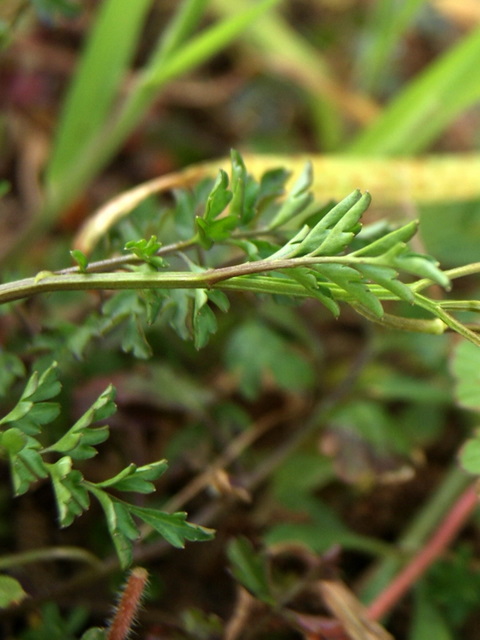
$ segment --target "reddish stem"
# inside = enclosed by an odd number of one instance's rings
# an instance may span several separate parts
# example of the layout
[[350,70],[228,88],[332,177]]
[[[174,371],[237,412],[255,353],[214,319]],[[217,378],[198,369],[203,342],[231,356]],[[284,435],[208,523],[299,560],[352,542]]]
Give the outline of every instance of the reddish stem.
[[385,616],[392,609],[411,587],[425,572],[434,561],[438,558],[457,535],[466,522],[478,503],[476,484],[468,487],[458,499],[446,516],[430,540],[412,559],[377,598],[368,606],[368,614],[371,620],[378,620]]
[[108,630],[107,636],[107,640],[125,640],[129,633],[134,622],[148,579],[148,574],[146,570],[140,567],[136,567],[132,571],[128,579],[116,610],[114,618]]

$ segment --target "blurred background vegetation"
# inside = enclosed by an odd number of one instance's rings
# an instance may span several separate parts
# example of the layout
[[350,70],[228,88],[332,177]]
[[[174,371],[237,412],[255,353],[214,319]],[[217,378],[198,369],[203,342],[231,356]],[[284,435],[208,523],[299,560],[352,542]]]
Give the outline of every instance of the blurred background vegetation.
[[[417,336],[377,329],[347,310],[336,321],[314,301],[302,305],[231,295],[231,311],[218,317],[219,332],[202,352],[177,337],[167,323],[145,329],[151,349],[133,341],[129,354],[119,334],[84,338],[103,297],[83,294],[56,294],[22,304],[0,317],[0,337],[6,353],[17,354],[26,365],[56,356],[63,374],[64,423],[81,412],[111,380],[117,388],[118,413],[112,422],[112,442],[95,461],[85,463],[86,475],[101,480],[132,459],[140,465],[166,456],[171,468],[159,486],[157,504],[187,510],[192,520],[217,528],[216,540],[172,552],[155,542],[145,543],[137,558],[153,575],[139,633],[143,638],[298,638],[306,635],[285,611],[324,615],[308,566],[337,544],[343,551],[325,560],[322,570],[335,572],[367,602],[380,592],[398,567],[398,549],[423,516],[430,525],[410,543],[420,547],[466,483],[457,471],[456,453],[476,422],[475,403],[468,413],[457,408],[451,371],[453,341],[448,337]],[[1,201],[1,245],[7,256],[14,245],[22,248],[2,265],[4,279],[66,266],[73,237],[91,212],[122,190],[202,160],[226,156],[231,148],[255,153],[352,155],[389,157],[476,153],[480,140],[480,8],[476,0],[286,0],[274,3],[233,35],[224,28],[233,15],[255,8],[255,1],[146,2],[135,26],[119,13],[121,3],[65,0],[3,1],[0,7],[2,45],[0,67],[0,177],[11,185]],[[42,487],[12,503],[5,487],[0,496],[2,549],[11,554],[47,546],[82,545],[103,560],[89,571],[71,560],[20,566],[15,573],[34,600],[28,613],[4,615],[4,638],[75,638],[85,626],[108,618],[112,593],[121,578],[94,508],[67,531],[58,532],[47,487]],[[456,548],[430,571],[415,592],[401,603],[387,624],[396,639],[449,638],[475,638],[479,623],[479,523],[474,519]],[[406,196],[396,209],[375,210],[375,217],[421,218],[421,241],[447,268],[479,260],[480,220],[478,202],[455,202],[455,195],[442,205],[420,207]],[[151,198],[100,249],[104,256],[132,233],[154,229],[159,202]],[[87,65],[84,49],[102,8],[109,4],[118,31],[104,36]],[[108,137],[148,70],[157,72],[133,117],[115,139]],[[167,38],[159,49],[157,39],[188,4],[193,10],[188,22],[169,53]],[[65,99],[76,70],[86,65],[83,97]],[[217,26],[186,60],[180,60],[196,36]],[[479,298],[478,282],[462,283],[463,296]],[[93,167],[79,182],[68,182],[78,166]],[[4,366],[3,389],[17,376]],[[201,188],[182,205],[199,206]],[[120,61],[120,43],[129,40],[131,51]],[[0,468],[3,486],[9,485],[7,466]],[[254,595],[247,597],[238,584],[245,584]],[[78,135],[66,142],[69,125]],[[258,554],[241,537],[251,539]]]

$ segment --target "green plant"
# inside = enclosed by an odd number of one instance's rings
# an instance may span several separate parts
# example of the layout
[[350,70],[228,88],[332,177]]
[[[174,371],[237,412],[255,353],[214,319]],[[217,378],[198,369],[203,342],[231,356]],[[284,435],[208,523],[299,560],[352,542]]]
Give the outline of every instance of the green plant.
[[[32,278],[0,285],[0,302],[9,303],[40,292],[85,289],[126,289],[105,301],[101,315],[96,314],[71,336],[66,346],[80,356],[95,335],[121,330],[121,347],[139,357],[147,357],[150,351],[143,324],[168,322],[182,338],[192,338],[197,349],[204,347],[218,326],[214,308],[228,311],[227,292],[238,291],[295,299],[314,298],[337,317],[344,302],[370,320],[396,328],[439,335],[451,328],[476,346],[480,343],[475,330],[451,316],[449,309],[475,308],[475,302],[432,299],[422,293],[432,282],[448,288],[451,278],[477,270],[477,265],[442,272],[431,257],[411,251],[407,244],[417,230],[415,221],[393,230],[389,225],[375,224],[362,228],[360,220],[370,201],[370,195],[355,192],[333,207],[319,207],[308,192],[313,177],[308,165],[286,197],[279,200],[287,174],[282,170],[267,172],[259,183],[251,178],[239,154],[232,152],[231,179],[222,171],[213,185],[199,188],[205,207],[196,218],[180,193],[177,206],[163,211],[164,228],[188,238],[162,246],[154,236],[127,241],[123,257],[90,262],[80,251],[71,252],[79,266],[56,273],[42,272]],[[132,542],[141,535],[132,518],[141,520],[176,546],[182,546],[185,540],[206,540],[211,532],[185,522],[185,513],[169,515],[155,509],[137,506],[117,498],[111,491],[150,493],[154,488],[153,483],[166,469],[165,460],[139,467],[130,465],[110,479],[90,483],[72,464],[96,456],[96,446],[108,439],[108,427],[93,424],[109,417],[114,410],[112,387],[105,390],[76,423],[59,436],[45,443],[45,434],[59,413],[59,405],[52,401],[60,391],[56,362],[32,374],[17,403],[2,420],[1,453],[10,463],[14,495],[24,494],[34,482],[48,478],[53,487],[60,525],[67,526],[89,506],[90,497],[96,498],[102,507],[121,565],[127,567],[132,559]],[[293,384],[274,363],[284,358],[262,332],[255,349],[261,371],[265,364],[262,353],[280,384]],[[415,318],[384,310],[383,304],[396,302],[428,312],[432,317]],[[247,394],[254,394],[260,379],[252,365],[239,372]],[[111,230],[114,243],[133,230],[129,223],[124,221],[119,231]],[[345,532],[345,543],[368,548],[370,543]],[[185,271],[170,271],[166,259],[180,260],[187,266]],[[231,345],[233,367],[244,366],[233,341]],[[196,263],[185,252],[201,248],[202,261]],[[240,342],[252,344],[254,329],[250,325]],[[5,381],[6,387],[22,369],[12,357],[13,375]],[[215,265],[233,252],[235,264],[229,266]],[[422,278],[408,282],[399,279],[399,273]],[[3,592],[10,588],[11,577],[6,577]],[[339,524],[332,528],[338,536]]]
[[[74,461],[88,459],[98,454],[94,447],[108,439],[108,429],[106,425],[92,427],[92,423],[102,421],[114,412],[113,387],[108,387],[80,419],[57,440],[48,445],[43,444],[39,437],[59,414],[60,405],[50,401],[57,396],[61,387],[57,377],[57,363],[53,364],[41,374],[36,370],[31,376],[17,404],[1,421],[0,451],[3,458],[9,461],[14,496],[19,496],[28,491],[31,485],[47,477],[52,484],[58,515],[58,520],[61,527],[69,526],[77,516],[89,508],[91,496],[98,500],[103,509],[110,534],[123,567],[129,566],[132,560],[132,545],[141,534],[134,522],[135,517],[147,523],[175,546],[183,546],[185,540],[205,540],[211,537],[211,532],[185,522],[185,514],[179,513],[169,515],[159,511],[133,505],[110,494],[110,490],[124,492],[150,493],[155,490],[153,483],[167,468],[164,460],[141,467],[131,464],[114,477],[102,482],[93,483],[85,480],[81,472],[73,468]],[[0,576],[0,585],[4,606],[18,602],[19,584],[12,589],[11,578],[7,576]],[[10,559],[4,558],[3,567],[8,566]]]
[[[79,266],[54,273],[43,271],[33,277],[0,285],[0,303],[10,302],[44,292],[86,289],[122,289],[147,291],[143,306],[150,322],[165,307],[172,311],[165,299],[167,290],[186,290],[177,305],[191,302],[191,320],[185,313],[175,328],[181,336],[191,331],[197,349],[204,346],[217,325],[209,301],[225,312],[229,306],[223,292],[235,290],[300,298],[312,297],[318,300],[336,316],[340,313],[339,303],[346,302],[362,315],[385,326],[440,335],[449,327],[478,346],[480,342],[476,332],[456,319],[449,311],[474,310],[476,303],[472,301],[431,299],[420,293],[434,282],[449,289],[451,279],[477,272],[477,264],[442,272],[433,258],[412,251],[407,244],[418,228],[415,221],[396,229],[383,225],[363,229],[360,220],[370,203],[370,195],[355,191],[330,210],[314,205],[309,190],[312,180],[311,166],[307,166],[282,203],[275,202],[288,175],[282,170],[266,173],[259,184],[249,177],[241,157],[233,151],[231,186],[227,175],[223,170],[207,196],[203,215],[191,216],[189,239],[161,246],[156,237],[128,241],[123,248],[130,252],[121,258],[89,263],[86,256],[77,249],[71,253]],[[185,257],[186,271],[168,271],[164,256],[196,247],[209,251],[214,261],[205,257],[201,265]],[[381,301],[402,301],[422,309],[433,316],[418,319],[385,312]],[[215,266],[216,248],[221,246],[239,250],[247,260],[230,266]],[[399,272],[422,278],[408,284],[398,279]],[[120,297],[107,304],[106,310],[110,313],[124,298]],[[128,272],[109,271],[110,265],[116,268],[130,265]],[[184,226],[184,220],[171,209],[170,215]],[[129,306],[129,315],[136,312]]]
[[[473,511],[477,500],[471,484],[478,471],[477,407],[478,293],[456,279],[478,274],[477,198],[479,155],[381,158],[428,149],[477,98],[478,29],[449,46],[435,41],[436,60],[408,82],[396,63],[400,48],[411,31],[425,35],[431,2],[379,0],[367,12],[334,10],[341,19],[332,28],[322,3],[274,3],[187,0],[162,13],[160,37],[152,19],[145,44],[142,27],[151,3],[141,1],[128,8],[109,0],[93,12],[86,2],[79,8],[84,22],[95,17],[44,166],[39,167],[39,199],[24,235],[8,236],[7,256],[15,256],[16,271],[6,259],[0,298],[2,302],[0,367],[2,471],[9,469],[17,501],[0,491],[0,535],[12,551],[0,559],[0,606],[7,606],[5,636],[18,624],[21,638],[75,638],[88,624],[101,624],[109,614],[98,600],[89,612],[72,604],[71,593],[88,604],[88,587],[109,575],[117,586],[122,578],[112,575],[133,560],[152,568],[152,589],[175,613],[159,624],[175,624],[167,633],[187,638],[209,637],[222,631],[216,603],[224,598],[223,569],[211,575],[205,565],[219,566],[225,533],[236,536],[226,547],[239,597],[226,631],[231,638],[243,628],[257,638],[271,619],[273,630],[341,638],[345,610],[362,625],[384,616],[416,582],[409,638],[461,633],[476,601],[477,568],[473,557],[453,549],[443,565],[426,573]],[[238,145],[255,153],[221,160],[157,179],[112,199],[87,225],[70,252],[76,266],[64,268],[71,239],[46,234],[100,173],[142,119],[161,141],[160,152],[185,162]],[[172,127],[178,106],[166,91],[161,103],[162,116],[146,111],[165,84],[229,46],[240,35],[237,44],[214,62],[228,70],[218,81],[236,79],[227,117],[210,101],[202,113],[222,143],[205,150],[187,119]],[[31,4],[45,24],[67,17],[75,2],[20,2],[12,20],[0,23],[5,47],[24,34]],[[220,529],[218,539],[201,554],[173,554],[151,527],[175,543],[208,535],[208,530],[184,521],[184,505],[194,521]],[[116,627],[88,629],[83,639],[124,637],[139,599],[127,585]],[[56,508],[60,523],[73,525],[34,546],[16,521],[31,513],[38,530]],[[364,609],[340,583],[325,584],[341,562],[330,549],[335,541],[349,551],[341,574],[360,583]],[[339,597],[343,606],[330,609],[334,620],[305,616],[298,604],[322,591],[322,608]],[[347,43],[354,83],[339,75],[329,58],[336,41]],[[378,222],[361,228],[362,221],[392,205],[409,223]],[[201,604],[172,600],[169,584],[189,583],[185,593],[193,593],[198,579]],[[402,481],[415,475],[420,476],[412,503],[395,508]],[[308,153],[316,174],[291,152],[305,150],[306,135],[326,156]],[[0,188],[9,205],[22,191],[10,171],[13,189],[2,181]],[[267,126],[251,129],[238,113],[262,114]],[[193,189],[173,192],[175,203],[156,194],[190,184]],[[411,205],[419,205],[421,238],[411,217]],[[450,355],[453,331],[467,339]],[[368,528],[354,520],[361,510],[370,514]],[[438,468],[433,484],[428,463],[432,451]],[[136,148],[142,166],[142,152],[131,139],[121,158]],[[47,568],[48,579],[33,580],[37,567]],[[356,191],[341,201],[354,187],[369,188],[374,198]],[[118,389],[118,412],[114,414],[112,380]],[[144,583],[145,571],[135,568],[131,577]],[[454,392],[447,368],[450,360],[457,383]],[[459,469],[454,453],[464,440]],[[302,23],[302,10],[317,18]],[[278,90],[275,104],[268,87]],[[298,178],[287,182],[287,169]]]

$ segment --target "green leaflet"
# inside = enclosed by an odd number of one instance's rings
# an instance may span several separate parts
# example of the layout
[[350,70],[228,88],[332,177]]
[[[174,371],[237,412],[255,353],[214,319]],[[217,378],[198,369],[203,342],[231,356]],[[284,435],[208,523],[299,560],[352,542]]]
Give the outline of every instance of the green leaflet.
[[160,461],[139,467],[132,463],[118,474],[114,477],[106,481],[94,484],[98,488],[103,488],[112,487],[119,491],[129,491],[147,494],[155,491],[153,481],[158,479],[166,470],[168,466],[166,460],[160,460]]
[[362,194],[357,189],[331,209],[312,229],[305,227],[298,232],[285,246],[271,256],[270,259],[290,258],[304,256],[335,255],[348,246],[360,229],[358,222],[370,203],[370,197],[368,193]]
[[368,280],[374,282],[382,286],[400,299],[413,304],[414,302],[414,294],[410,288],[398,279],[398,272],[393,268],[367,264],[365,265],[359,265],[355,268]]
[[5,416],[0,421],[0,426],[6,424],[13,423],[24,432],[28,434],[35,434],[40,432],[41,425],[51,422],[59,414],[59,408],[56,403],[44,402],[58,395],[60,391],[61,386],[57,378],[57,363],[55,362],[40,375],[37,370],[31,375],[19,400],[14,408]]
[[0,575],[0,609],[6,608],[9,606],[18,604],[27,597],[27,593],[23,589],[20,583],[13,577],[6,575]]
[[133,542],[139,538],[139,531],[129,511],[127,504],[112,497],[106,493],[91,486],[90,491],[98,500],[104,512],[109,532],[115,547],[116,552],[124,569],[131,564],[133,558],[132,553]]
[[30,488],[31,484],[37,481],[38,479],[47,477],[48,473],[47,469],[39,452],[41,445],[33,438],[27,435],[19,428],[13,427],[3,433],[0,440],[0,453],[2,449],[9,459],[12,482],[15,496],[23,495]]
[[206,541],[212,539],[213,535],[213,530],[186,521],[186,513],[182,512],[178,512],[170,514],[155,509],[151,509],[143,507],[130,506],[130,511],[135,515],[148,524],[173,546],[179,548],[183,548],[186,541]]
[[379,318],[383,316],[383,308],[381,303],[377,297],[369,290],[361,273],[355,269],[342,264],[321,264],[316,267],[316,271],[337,285],[351,296],[353,302],[357,302],[363,305]]
[[265,556],[256,552],[248,539],[244,537],[238,537],[230,542],[227,549],[228,558],[230,562],[233,576],[249,591],[261,601],[271,605],[275,603],[269,582],[267,562]]
[[[313,169],[312,165],[309,161],[305,166],[299,177],[290,190],[289,195],[274,218],[269,225],[270,230],[280,227],[305,210],[308,205],[313,201],[313,196],[311,192],[311,188],[313,181]],[[285,173],[277,174],[279,178],[284,179],[286,175]]]
[[117,553],[123,567],[127,567],[132,561],[132,554],[133,542],[138,539],[140,534],[133,518],[134,515],[150,526],[171,544],[176,547],[182,548],[187,540],[194,541],[203,541],[211,539],[213,535],[212,531],[203,527],[186,522],[186,513],[179,512],[168,514],[155,509],[133,506],[113,497],[91,485],[89,489],[101,504],[105,514],[108,528]]
[[49,447],[46,451],[55,451],[61,453],[68,453],[71,458],[78,459],[82,459],[89,458],[96,455],[96,451],[92,445],[96,445],[108,439],[108,426],[95,427],[91,427],[92,423],[106,418],[113,414],[116,408],[113,401],[114,393],[114,388],[110,385],[99,397],[81,418],[69,429],[67,433],[54,444]]
[[69,526],[75,518],[88,508],[89,504],[89,499],[82,474],[77,470],[72,469],[72,459],[67,456],[63,457],[54,464],[48,464],[47,467],[52,483],[56,500],[60,525],[63,527]]
[[405,243],[412,239],[418,229],[418,221],[413,221],[371,242],[364,247],[352,253],[355,256],[378,256],[382,255],[400,243]]
[[70,254],[77,264],[80,270],[80,272],[84,273],[87,271],[88,263],[88,259],[86,255],[81,251],[76,249],[70,251]]

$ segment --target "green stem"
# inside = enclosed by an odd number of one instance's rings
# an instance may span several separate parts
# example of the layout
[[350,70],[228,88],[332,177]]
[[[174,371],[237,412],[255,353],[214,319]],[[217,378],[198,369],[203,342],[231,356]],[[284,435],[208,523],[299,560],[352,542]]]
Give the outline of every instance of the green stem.
[[[99,273],[111,271],[129,265],[140,264],[145,263],[143,259],[132,253],[126,254],[88,263],[86,273]],[[197,235],[190,239],[162,246],[154,255],[159,257],[182,251],[189,249],[197,244]],[[83,272],[79,266],[72,266],[55,272],[55,274],[61,275],[72,274],[79,274]]]
[[[444,271],[444,274],[451,280],[466,276],[475,274],[480,273],[480,262],[470,264]],[[431,285],[435,284],[431,279],[425,278],[410,285],[414,292],[419,292]]]
[[0,570],[4,570],[36,562],[54,561],[63,560],[84,562],[93,566],[100,564],[99,558],[87,551],[81,548],[72,546],[58,546],[58,547],[38,549],[30,551],[5,555],[0,558]]
[[435,301],[429,299],[417,293],[415,296],[415,301],[417,305],[425,309],[437,317],[453,330],[478,346],[480,346],[480,336],[457,320],[449,314]]
[[[103,270],[142,261],[132,254],[90,264],[87,273],[81,273],[77,266],[57,272],[41,272],[34,277],[0,285],[0,304],[10,302],[46,292],[84,290],[212,288],[297,297],[308,297],[312,294],[297,282],[287,277],[261,276],[266,272],[287,270],[298,267],[309,267],[321,264],[365,264],[369,262],[369,258],[350,256],[331,256],[267,259],[211,269],[200,272],[134,272],[103,273]],[[362,315],[371,321],[396,329],[439,335],[448,327],[480,347],[480,335],[457,320],[447,312],[447,308],[464,309],[466,303],[469,309],[480,310],[480,301],[433,301],[416,292],[415,301],[418,306],[425,309],[435,317],[431,319],[408,318],[385,313],[379,318],[362,305],[356,304],[349,294],[333,283],[325,283],[336,299],[350,303]],[[162,247],[159,255],[193,246],[197,238]],[[380,300],[395,300],[396,296],[377,285],[371,284],[370,289]],[[412,284],[413,291],[418,288]]]
[[[29,297],[36,294],[56,291],[89,290],[132,289],[208,288],[234,280],[234,286],[224,287],[244,290],[245,280],[240,276],[245,276],[303,266],[311,266],[322,263],[329,264],[341,262],[346,264],[365,263],[365,259],[345,256],[340,259],[337,257],[328,256],[322,257],[287,258],[275,260],[267,259],[208,270],[198,273],[189,272],[147,273],[79,273],[68,270],[56,274],[52,272],[41,272],[34,277],[0,285],[0,304]],[[289,295],[293,291],[283,279],[277,278],[273,287],[261,292]]]
[[480,312],[480,301],[476,300],[446,300],[437,303],[444,309],[449,309],[457,311],[461,311]]
[[438,318],[435,318],[431,320],[427,319],[409,318],[400,316],[396,316],[386,313],[381,317],[376,316],[366,308],[361,305],[352,304],[358,313],[369,320],[388,328],[399,330],[437,335],[442,335],[445,331],[448,325]]

